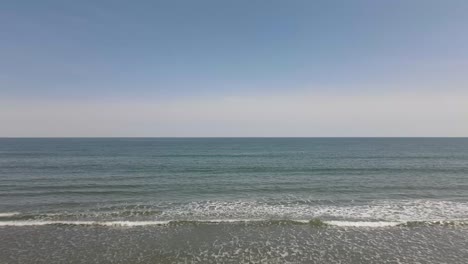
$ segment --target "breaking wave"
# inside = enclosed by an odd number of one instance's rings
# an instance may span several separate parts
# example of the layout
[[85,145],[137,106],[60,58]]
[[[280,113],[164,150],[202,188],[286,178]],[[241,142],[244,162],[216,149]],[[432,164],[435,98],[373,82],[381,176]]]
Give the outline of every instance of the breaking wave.
[[118,227],[130,227],[153,226],[174,226],[189,225],[212,224],[221,224],[225,223],[234,224],[257,225],[265,226],[274,225],[307,225],[313,227],[353,227],[357,228],[361,227],[366,228],[399,227],[439,226],[468,226],[468,220],[432,221],[420,221],[398,222],[372,221],[338,221],[334,220],[328,221],[324,221],[319,219],[305,220],[275,220],[253,219],[244,220],[242,219],[215,219],[211,220],[192,220],[188,221],[184,220],[164,221],[39,221],[35,220],[25,221],[0,221],[0,226],[15,226],[19,227],[26,226],[64,225],[77,226],[95,226]]
[[79,211],[31,212],[6,212],[0,213],[0,226],[72,225],[95,226],[124,226],[131,227],[136,226],[235,223],[266,225],[273,225],[306,224],[316,226],[356,227],[408,227],[433,225],[448,226],[459,226],[466,225],[468,217],[468,202],[443,201],[435,200],[391,200],[362,203],[351,201],[346,203],[333,201],[291,200],[284,199],[275,201],[255,200],[217,201],[201,201],[178,204],[174,203],[168,204],[139,205],[131,206],[127,205],[111,207],[95,208]]

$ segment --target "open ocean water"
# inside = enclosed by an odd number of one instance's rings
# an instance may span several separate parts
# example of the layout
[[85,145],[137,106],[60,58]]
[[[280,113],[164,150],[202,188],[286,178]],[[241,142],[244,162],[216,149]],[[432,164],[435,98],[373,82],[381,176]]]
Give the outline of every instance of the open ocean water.
[[2,138],[0,142],[0,263],[468,263],[468,138],[95,138],[74,138],[24,139]]

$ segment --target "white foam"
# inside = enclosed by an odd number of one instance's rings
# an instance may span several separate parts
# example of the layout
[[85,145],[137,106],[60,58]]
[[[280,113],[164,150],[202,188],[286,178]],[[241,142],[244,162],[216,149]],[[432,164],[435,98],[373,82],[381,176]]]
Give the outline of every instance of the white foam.
[[229,223],[246,222],[255,222],[266,221],[266,219],[211,219],[207,220],[199,220],[195,222],[210,223]]
[[214,219],[237,218],[241,219],[250,218],[273,219],[334,219],[338,220],[351,219],[354,221],[370,221],[400,222],[413,221],[442,220],[462,218],[468,218],[468,202],[441,201],[433,200],[388,200],[376,201],[365,204],[318,204],[306,200],[302,201],[275,201],[271,202],[257,201],[207,201],[193,202],[188,204],[176,206],[166,209],[160,215],[167,219],[184,219],[188,218],[203,219]]
[[56,224],[67,224],[66,221],[1,221],[0,224],[0,226],[38,226]]
[[10,217],[21,214],[18,212],[6,212],[4,213],[0,213],[0,217]]
[[0,221],[0,226],[33,226],[56,225],[83,225],[90,226],[94,225],[105,226],[126,226],[130,227],[139,226],[160,225],[164,225],[170,223],[170,221]]
[[[166,225],[172,223],[176,223],[179,221],[39,221],[33,220],[35,221],[0,221],[0,226],[33,226],[56,225],[84,225],[89,226],[93,225],[102,226],[119,226],[132,227],[141,226],[162,225]],[[374,227],[395,226],[402,223],[400,222],[384,222],[344,221],[325,221],[323,222],[329,225],[343,227]],[[207,223],[232,223],[253,222],[270,221],[266,219],[212,219],[208,220],[196,220],[190,222]],[[309,223],[309,220],[291,220],[289,221],[305,224]]]
[[[167,225],[173,223],[175,224],[180,223],[182,224],[186,222],[182,220],[173,220],[141,221],[56,221],[34,220],[27,220],[25,221],[0,221],[0,227],[13,226],[19,227],[26,226],[64,225],[87,226],[125,227],[154,226]],[[343,227],[367,227],[371,228],[386,227],[393,227],[406,224],[406,221],[350,221],[328,220],[323,222],[323,223],[330,226]],[[187,220],[187,222],[198,223],[216,224],[221,223],[237,223],[264,222],[275,221],[270,219],[209,219],[205,220]],[[462,220],[429,221],[422,222],[425,223],[434,224],[438,223],[445,224],[453,223],[464,224],[468,224],[468,220]],[[283,221],[288,221],[302,224],[306,224],[310,223],[310,220],[296,219],[283,219]],[[280,218],[278,221],[282,221]]]
[[[147,221],[55,221],[33,220],[29,220],[25,221],[0,221],[0,226],[33,226],[56,225],[83,225],[90,226],[94,225],[101,226],[121,226],[132,227],[141,226],[162,225],[166,225],[172,223],[183,223],[183,220]],[[253,222],[270,221],[267,219],[209,219],[205,220],[188,220],[188,222],[201,223],[232,223]],[[308,223],[308,220],[290,220],[299,223]]]
[[161,225],[166,225],[170,223],[170,221],[110,221],[106,222],[93,222],[98,225],[109,226],[125,226],[129,227],[140,226]]
[[387,227],[396,226],[402,224],[402,222],[389,222],[381,221],[377,222],[363,221],[325,221],[323,222],[329,225],[341,227]]
[[294,222],[305,224],[310,223],[310,220],[291,220]]
[[[57,213],[39,214],[31,220],[17,221],[0,221],[0,226],[13,225],[19,226],[26,225],[66,224],[87,225],[122,226],[164,225],[173,221],[193,221],[210,223],[233,222],[247,222],[277,220],[287,220],[300,223],[306,223],[311,219],[318,219],[326,221],[329,225],[344,226],[384,226],[395,225],[407,222],[436,221],[451,221],[455,219],[468,219],[468,202],[463,202],[432,200],[383,200],[375,201],[364,204],[350,201],[346,203],[318,203],[313,200],[283,199],[279,200],[244,200],[222,201],[200,201],[183,204],[167,204],[144,207],[151,211],[157,209],[161,214],[146,216],[132,216],[116,217],[105,212],[98,211],[94,212]],[[8,220],[7,217],[18,215],[18,212],[5,212],[0,214],[1,220]]]

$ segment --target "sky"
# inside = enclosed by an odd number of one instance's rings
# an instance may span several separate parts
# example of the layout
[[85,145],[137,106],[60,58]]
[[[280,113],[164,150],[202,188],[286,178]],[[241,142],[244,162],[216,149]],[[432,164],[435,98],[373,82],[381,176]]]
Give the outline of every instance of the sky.
[[45,0],[41,1],[0,0],[0,137],[212,137],[255,137],[428,136],[468,136],[468,5],[466,0],[314,0],[244,0],[98,1]]

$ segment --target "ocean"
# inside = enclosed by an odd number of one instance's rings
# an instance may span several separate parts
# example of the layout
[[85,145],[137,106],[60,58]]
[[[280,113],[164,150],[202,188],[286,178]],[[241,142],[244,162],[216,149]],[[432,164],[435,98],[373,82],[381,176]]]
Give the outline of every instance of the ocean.
[[468,138],[20,138],[1,138],[0,143],[0,263],[468,263]]

